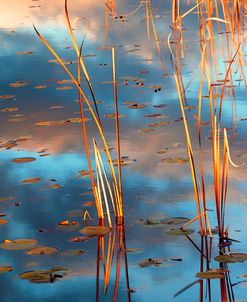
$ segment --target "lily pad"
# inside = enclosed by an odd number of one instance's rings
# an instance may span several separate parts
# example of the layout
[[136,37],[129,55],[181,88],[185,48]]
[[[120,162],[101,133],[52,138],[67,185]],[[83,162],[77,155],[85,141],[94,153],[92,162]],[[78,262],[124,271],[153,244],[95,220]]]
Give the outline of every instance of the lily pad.
[[188,158],[181,158],[176,157],[172,158],[165,158],[160,161],[162,162],[171,164],[175,163],[173,164],[184,164],[188,162],[189,161]]
[[206,279],[223,279],[225,275],[226,271],[227,272],[229,271],[222,269],[210,269],[204,272],[198,272],[196,275],[197,278]]
[[33,283],[52,283],[58,280],[59,279],[64,277],[66,269],[61,267],[54,267],[54,268],[46,270],[37,270],[27,271],[20,274],[19,273],[19,278],[21,279],[28,280]]
[[[5,219],[0,219],[0,225],[3,225],[8,223],[9,221]],[[1,213],[0,212],[0,214],[1,214]]]
[[92,236],[103,236],[107,234],[110,230],[110,228],[106,226],[88,226],[80,230],[80,234],[81,233]]
[[156,267],[161,265],[164,262],[160,259],[158,259],[148,258],[150,259],[146,259],[139,263],[138,264],[139,266],[143,268],[146,267],[152,266],[156,266]]
[[214,259],[219,262],[222,263],[230,263],[243,262],[247,260],[247,254],[243,253],[231,253],[229,254],[225,254],[217,256]]
[[179,229],[172,229],[174,228],[170,229],[170,230],[166,232],[166,234],[174,236],[187,235],[189,235],[193,233],[194,231],[195,230],[191,229],[182,230],[178,228]]
[[19,157],[21,158],[16,158],[12,160],[12,162],[17,163],[23,163],[35,161],[36,159],[32,157]]
[[41,181],[41,179],[37,177],[33,177],[35,178],[30,178],[23,180],[22,179],[22,183],[26,183],[24,184],[29,183],[27,184],[32,183],[37,183]]
[[15,240],[5,240],[0,244],[0,248],[2,249],[9,250],[23,250],[32,248],[37,244],[37,240],[33,239],[17,239]]
[[175,217],[171,218],[167,218],[161,221],[162,224],[171,225],[179,225],[187,223],[189,220],[188,218],[180,217]]
[[0,266],[0,274],[9,272],[13,270],[12,266]]
[[37,247],[30,249],[26,251],[26,254],[31,255],[52,255],[57,253],[58,251],[58,249],[54,247],[47,247],[43,246],[45,247]]

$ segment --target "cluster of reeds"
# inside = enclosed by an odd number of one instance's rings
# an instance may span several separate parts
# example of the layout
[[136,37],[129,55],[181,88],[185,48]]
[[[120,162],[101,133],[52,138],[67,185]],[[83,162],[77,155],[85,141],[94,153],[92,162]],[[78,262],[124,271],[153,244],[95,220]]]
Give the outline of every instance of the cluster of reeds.
[[[212,157],[212,169],[215,205],[217,217],[220,253],[224,253],[226,246],[234,240],[230,239],[228,228],[225,224],[225,218],[228,184],[229,164],[238,167],[231,161],[228,139],[227,129],[221,127],[224,102],[227,97],[231,98],[234,110],[234,91],[233,78],[237,73],[247,88],[243,68],[246,64],[242,51],[241,43],[245,34],[245,27],[246,5],[245,1],[217,1],[197,0],[194,6],[182,15],[179,0],[172,0],[172,22],[173,33],[168,36],[168,46],[171,52],[174,74],[186,136],[191,171],[193,180],[194,192],[198,215],[182,228],[199,219],[201,238],[201,247],[199,247],[189,238],[201,254],[201,262],[200,271],[210,270],[212,234],[208,212],[206,193],[207,186],[205,178],[204,150],[202,136],[202,111],[205,106],[202,105],[203,94],[206,85],[209,103],[211,151]],[[199,36],[201,59],[198,67],[200,76],[198,95],[197,128],[197,143],[193,144],[185,110],[186,102],[186,90],[191,82],[184,88],[180,61],[184,57],[183,48],[183,17],[194,11],[198,14]],[[219,264],[224,276],[220,281],[221,301],[234,301],[234,295],[229,273],[225,264]],[[199,282],[200,286],[200,299],[203,300],[203,281],[199,280],[188,286],[179,293]],[[220,56],[224,63],[225,72],[223,78],[217,77],[222,72],[219,60]],[[211,301],[210,279],[206,283],[209,295],[209,301]],[[217,44],[215,36],[219,37],[220,48]],[[199,152],[199,157],[194,154],[195,147]],[[206,266],[202,264],[206,258]],[[206,240],[209,234],[210,241]],[[187,2],[192,6],[191,0]],[[173,39],[171,44],[172,35]]]
[[[114,255],[117,248],[117,259],[113,301],[116,301],[120,274],[122,257],[124,257],[126,275],[128,300],[130,301],[130,296],[128,272],[125,235],[124,226],[124,216],[122,196],[121,158],[118,103],[115,49],[113,47],[111,52],[112,62],[113,92],[115,111],[116,148],[117,162],[117,171],[116,171],[106,138],[101,120],[99,109],[97,105],[95,94],[91,80],[82,56],[83,43],[78,47],[72,28],[68,11],[68,1],[65,0],[65,14],[68,28],[75,52],[77,56],[77,76],[73,75],[65,64],[63,60],[50,44],[39,32],[34,25],[34,29],[43,43],[53,55],[77,88],[79,101],[82,131],[93,193],[96,206],[99,223],[100,226],[106,225],[110,228],[107,236],[98,236],[97,255],[97,272],[96,301],[99,300],[100,261],[102,263],[104,276],[104,293],[106,293],[109,284]],[[87,107],[97,128],[101,145],[103,145],[104,151],[101,151],[95,138],[90,138],[85,121],[85,110]],[[110,10],[114,16],[117,12],[115,1],[106,1],[106,8]],[[81,85],[82,76],[86,80],[91,96],[91,101],[87,96]],[[95,161],[95,167],[92,166]],[[93,106],[91,104],[92,100]]]
[[[245,84],[245,76],[243,70],[245,64],[244,57],[241,50],[241,39],[244,35],[244,19],[246,8],[243,1],[196,1],[196,4],[186,12],[181,14],[180,0],[172,0],[172,16],[173,40],[171,44],[171,33],[168,38],[168,46],[171,52],[174,76],[179,97],[180,106],[183,119],[194,188],[194,191],[201,233],[205,235],[209,222],[207,215],[205,173],[203,150],[203,144],[201,131],[202,123],[202,107],[203,86],[207,87],[208,92],[211,132],[214,185],[215,200],[219,234],[220,238],[224,238],[226,233],[225,224],[225,213],[228,182],[228,172],[229,162],[234,165],[230,157],[227,131],[226,128],[221,128],[222,109],[226,96],[234,96],[233,73],[233,68],[235,68],[234,73],[238,72]],[[183,18],[192,12],[196,12],[198,17],[201,58],[199,65],[200,81],[198,95],[197,130],[198,145],[199,151],[199,164],[197,165],[193,149],[191,135],[184,107],[187,103],[185,94],[188,86],[184,88],[180,62],[183,57],[183,33],[182,24]],[[220,70],[220,63],[218,59],[221,56],[224,62],[225,74],[223,79],[216,78]],[[215,37],[218,34],[221,48],[217,46]]]

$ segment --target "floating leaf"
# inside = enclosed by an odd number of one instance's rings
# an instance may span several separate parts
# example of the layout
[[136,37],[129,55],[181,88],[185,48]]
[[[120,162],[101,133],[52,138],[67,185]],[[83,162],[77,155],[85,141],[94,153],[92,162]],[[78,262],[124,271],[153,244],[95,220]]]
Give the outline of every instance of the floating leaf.
[[172,158],[165,158],[160,161],[162,162],[171,164],[175,163],[173,164],[184,164],[188,162],[189,161],[188,158],[181,158],[176,157]]
[[[81,123],[81,119],[79,118],[69,118],[65,120],[51,121],[41,121],[34,124],[36,126],[57,126],[68,125],[74,123]],[[91,119],[88,118],[84,118],[84,121],[87,122]]]
[[58,249],[54,247],[37,247],[30,249],[26,251],[26,254],[31,255],[52,255],[57,253],[58,251]]
[[5,219],[0,219],[0,225],[3,225],[8,223],[9,221]]
[[43,85],[38,85],[33,88],[37,89],[45,89],[49,86]]
[[70,90],[74,88],[70,86],[59,86],[61,87],[57,87],[56,90]]
[[17,163],[23,163],[35,161],[36,159],[32,157],[19,157],[21,158],[16,158],[12,160],[12,162]]
[[28,280],[33,283],[52,283],[63,277],[64,277],[66,269],[61,267],[56,267],[51,269],[45,270],[35,270],[24,272],[18,275],[20,279]]
[[229,254],[225,254],[216,256],[214,259],[219,262],[224,263],[230,263],[243,262],[247,260],[247,254],[243,253],[231,253]]
[[166,232],[166,234],[174,236],[187,235],[189,235],[193,233],[195,231],[192,229],[188,229],[184,230],[178,229],[170,229],[170,230]]
[[12,266],[0,266],[0,274],[9,272],[13,271],[13,270]]
[[70,79],[65,79],[61,80],[57,80],[57,82],[56,80],[57,84],[73,84],[73,81]]
[[[58,184],[57,184],[50,185],[50,188],[55,189],[60,189],[61,187],[62,186]],[[45,155],[44,153],[43,156]]]
[[138,248],[127,248],[125,251],[128,253],[139,253],[143,251],[142,249]]
[[224,278],[226,272],[228,272],[228,270],[222,269],[210,269],[204,272],[198,272],[196,275],[197,278],[208,279],[220,279]]
[[2,95],[1,94],[0,99],[10,99],[15,98],[15,95]]
[[174,217],[172,218],[167,218],[161,221],[162,224],[173,225],[179,225],[187,223],[189,221],[191,221],[187,218],[181,217]]
[[[114,113],[110,113],[103,115],[107,118],[115,118],[116,116],[116,114]],[[127,116],[124,114],[118,114],[118,118],[123,118]]]
[[88,175],[90,175],[90,171],[88,170],[80,170],[79,173],[78,177],[90,176]]
[[7,107],[9,108],[5,108],[1,110],[0,111],[1,112],[11,112],[18,111],[18,108],[16,107]]
[[140,109],[145,108],[145,105],[143,104],[134,103],[130,105],[129,104],[128,108],[133,109]]
[[159,113],[154,113],[156,114],[150,114],[144,115],[144,117],[149,118],[166,118],[168,117],[164,115]]
[[41,181],[41,179],[37,177],[33,177],[35,178],[29,178],[22,181],[22,183],[29,183],[27,184],[32,183],[37,183]]
[[7,250],[23,250],[32,248],[37,244],[37,240],[33,239],[18,239],[14,240],[5,240],[0,244],[0,248]]
[[92,236],[103,236],[107,234],[110,230],[110,228],[106,226],[88,226],[80,230],[80,234],[81,233]]
[[150,259],[145,259],[145,260],[137,264],[139,265],[139,266],[143,268],[146,267],[152,266],[156,266],[156,267],[161,265],[164,262],[160,259],[156,259],[148,258]]
[[74,236],[68,240],[71,242],[84,242],[89,240],[93,238],[91,237],[95,237],[93,236]]
[[15,88],[23,87],[28,85],[30,83],[27,81],[17,81],[13,83],[10,83],[9,85],[10,87]]
[[16,52],[17,55],[29,55],[33,53],[32,51],[19,51],[21,52]]

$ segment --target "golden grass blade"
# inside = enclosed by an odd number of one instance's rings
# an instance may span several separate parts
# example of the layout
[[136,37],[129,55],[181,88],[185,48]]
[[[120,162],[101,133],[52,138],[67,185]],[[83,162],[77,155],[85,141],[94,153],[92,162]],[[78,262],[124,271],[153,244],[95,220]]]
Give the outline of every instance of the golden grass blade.
[[68,0],[65,0],[65,13],[69,31],[73,45],[74,48],[77,54],[78,58],[80,57],[80,63],[83,71],[89,88],[92,96],[96,112],[99,123],[101,126],[101,122],[99,113],[96,101],[94,92],[86,67],[82,58],[82,56],[80,56],[79,50],[74,36],[70,21],[69,17],[67,4]]
[[118,101],[117,92],[116,68],[115,49],[116,48],[112,48],[112,57],[113,75],[114,95],[115,116],[116,138],[116,143],[117,155],[118,173],[118,177],[119,191],[121,198],[122,196],[122,181],[121,162],[121,153],[120,140],[119,121]]
[[152,10],[152,9],[153,8],[149,7],[151,22],[154,36],[156,44],[156,46],[158,53],[162,66],[165,75],[168,76],[167,70],[164,63],[162,56],[160,47],[159,40],[157,33],[156,28],[154,21]]
[[[109,150],[108,144],[107,143],[101,126],[85,94],[80,86],[72,74],[59,56],[51,46],[38,31],[34,25],[33,26],[38,36],[43,43],[53,55],[66,72],[73,82],[82,96],[82,97],[88,108],[90,112],[97,127],[103,143],[106,153],[108,160],[110,171],[111,172],[114,189],[116,192],[117,196],[119,196],[119,193],[117,181],[114,168]],[[120,214],[121,218],[123,216],[122,209],[120,209]],[[118,202],[121,204],[122,206],[122,202]]]

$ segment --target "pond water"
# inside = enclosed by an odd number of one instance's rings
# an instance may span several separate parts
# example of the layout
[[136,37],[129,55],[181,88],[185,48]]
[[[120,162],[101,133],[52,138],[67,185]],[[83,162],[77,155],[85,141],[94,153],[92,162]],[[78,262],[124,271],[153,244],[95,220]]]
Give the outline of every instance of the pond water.
[[[58,301],[120,301],[147,302],[153,300],[169,302],[202,301],[247,301],[246,278],[247,270],[246,266],[247,236],[245,232],[247,214],[246,181],[246,129],[247,125],[245,76],[246,72],[246,38],[244,31],[247,9],[242,1],[237,1],[242,22],[241,30],[229,32],[236,20],[226,22],[221,3],[234,9],[233,1],[142,1],[124,0],[118,1],[68,0],[69,17],[79,48],[83,40],[82,56],[92,84],[105,136],[113,158],[117,159],[115,135],[114,100],[112,69],[112,48],[115,48],[122,165],[123,202],[125,226],[115,226],[103,237],[83,238],[88,240],[73,243],[72,238],[83,236],[78,230],[84,227],[83,216],[86,209],[93,219],[86,222],[97,226],[98,221],[81,128],[78,92],[66,73],[36,34],[32,24],[52,46],[77,78],[77,56],[70,36],[64,11],[64,0],[0,0],[0,176],[0,222],[0,286],[1,300],[5,302]],[[221,117],[221,127],[226,129],[232,161],[239,167],[230,165],[225,213],[225,227],[229,228],[230,248],[230,253],[241,253],[241,259],[225,265],[213,259],[220,254],[218,233],[213,235],[211,248],[205,249],[205,242],[210,243],[209,235],[201,237],[198,219],[186,228],[193,229],[193,234],[174,235],[173,231],[198,215],[195,199],[184,125],[175,78],[180,73],[185,89],[184,109],[189,129],[199,183],[200,172],[197,124],[198,120],[198,95],[202,97],[201,133],[207,210],[212,230],[218,226],[215,201],[209,94],[206,78],[210,73],[211,83],[221,83],[213,98],[215,113],[219,112],[221,89],[225,89]],[[43,250],[39,256],[30,254],[31,245],[20,250],[6,248],[6,243],[24,238],[37,240],[37,246],[57,248],[50,256]],[[101,138],[90,113],[85,104],[85,115],[93,168],[96,169],[92,140],[96,139],[106,164]],[[107,263],[108,241],[118,239],[115,246],[108,289],[104,295],[104,269]],[[206,55],[207,65],[203,66],[200,31],[202,21],[211,23],[208,36]],[[195,7],[176,27],[180,36],[176,41],[175,25],[172,21],[172,2],[180,4],[181,15]],[[208,268],[220,268],[221,279],[195,277],[197,273]],[[37,275],[29,280],[21,278],[21,273],[36,270],[48,270],[55,267],[59,269],[47,272],[44,280]],[[90,91],[82,72],[81,86],[93,107]],[[198,12],[199,6],[209,11],[201,11],[202,19]],[[200,77],[203,73],[204,80],[200,90]],[[53,125],[39,124],[51,120]],[[177,224],[174,217],[184,218]],[[2,273],[1,268],[6,267],[9,272]],[[128,270],[128,284],[126,280],[126,266]],[[73,224],[66,227],[66,220]],[[217,6],[220,16],[215,15]],[[15,162],[24,157],[24,162]],[[219,161],[223,162],[223,152]],[[229,253],[225,243],[225,253]]]

